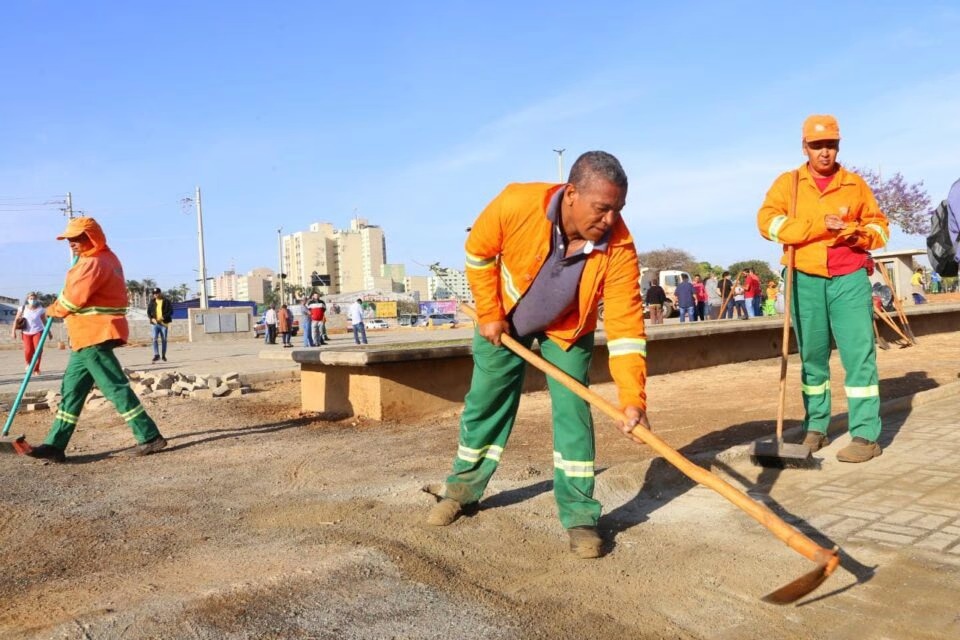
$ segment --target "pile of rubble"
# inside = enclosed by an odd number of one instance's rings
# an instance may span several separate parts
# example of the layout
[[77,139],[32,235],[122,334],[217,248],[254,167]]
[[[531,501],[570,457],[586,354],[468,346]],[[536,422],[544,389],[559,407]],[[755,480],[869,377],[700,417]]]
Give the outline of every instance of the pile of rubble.
[[250,387],[241,383],[239,373],[228,373],[223,376],[186,374],[178,372],[154,373],[146,371],[125,370],[134,391],[139,397],[156,398],[179,396],[203,399],[240,396],[250,392]]
[[[140,398],[186,397],[190,398],[207,399],[241,396],[250,392],[251,388],[241,383],[239,373],[229,373],[223,376],[185,374],[178,372],[156,373],[123,369],[131,382],[131,387]],[[20,411],[57,410],[62,396],[58,390],[51,390],[26,393],[20,406]],[[96,410],[111,404],[95,386],[88,395],[84,407],[85,409]],[[0,410],[8,411],[9,407],[6,401],[0,404]]]

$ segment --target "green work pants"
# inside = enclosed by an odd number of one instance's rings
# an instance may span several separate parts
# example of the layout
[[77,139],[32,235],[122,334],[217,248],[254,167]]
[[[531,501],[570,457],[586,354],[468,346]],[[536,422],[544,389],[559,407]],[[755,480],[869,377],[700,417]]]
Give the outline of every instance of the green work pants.
[[112,342],[82,348],[72,353],[63,376],[61,391],[62,398],[52,426],[44,443],[62,450],[66,448],[74,431],[88,393],[95,383],[108,400],[112,402],[124,419],[130,426],[138,443],[142,444],[152,440],[160,435],[156,425],[146,412],[140,401],[129,385],[129,381],[115,355]]
[[845,372],[845,392],[848,404],[850,434],[875,442],[882,428],[878,410],[880,403],[873,323],[872,291],[865,268],[847,275],[827,278],[796,272],[792,305],[792,317],[802,363],[801,383],[805,409],[804,428],[810,431],[826,433],[831,417],[831,391],[829,362],[832,338],[836,343]]
[[[451,475],[447,478],[446,495],[466,505],[478,502],[497,467],[513,426],[522,391],[526,362],[505,347],[495,347],[476,332],[473,339],[474,369],[460,424],[459,446]],[[601,511],[601,504],[593,499],[595,445],[592,416],[588,404],[548,376],[548,388],[551,396],[554,449],[554,491],[561,522],[565,528],[596,525]],[[527,348],[537,339],[544,358],[585,385],[594,344],[594,337],[591,332],[566,351],[542,334],[520,340]]]

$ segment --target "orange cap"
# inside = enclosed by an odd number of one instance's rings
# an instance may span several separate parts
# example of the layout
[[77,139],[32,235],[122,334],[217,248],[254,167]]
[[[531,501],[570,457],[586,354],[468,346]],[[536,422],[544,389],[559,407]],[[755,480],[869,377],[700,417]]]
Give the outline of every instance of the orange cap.
[[810,115],[804,122],[802,130],[802,140],[809,142],[828,140],[840,140],[840,135],[839,126],[836,118],[830,115]]
[[96,221],[92,217],[80,216],[69,220],[65,229],[61,234],[57,236],[57,240],[71,239],[79,236],[85,233],[94,232],[99,232],[102,236],[102,231]]

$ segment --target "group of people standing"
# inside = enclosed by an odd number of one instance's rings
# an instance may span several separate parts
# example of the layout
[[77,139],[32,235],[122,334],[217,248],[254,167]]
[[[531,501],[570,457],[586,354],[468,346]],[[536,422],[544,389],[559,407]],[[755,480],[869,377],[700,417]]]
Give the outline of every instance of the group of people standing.
[[[732,280],[730,271],[724,271],[719,282],[711,273],[704,275],[695,274],[692,281],[687,274],[682,274],[674,293],[681,323],[711,320],[716,309],[720,319],[732,319],[734,315],[743,320],[764,315],[776,315],[775,303],[780,290],[775,282],[770,281],[765,291],[758,276],[753,268],[747,268],[739,274],[736,281]],[[655,280],[644,294],[644,301],[649,313],[650,325],[664,324],[664,306],[669,298],[662,287]]]

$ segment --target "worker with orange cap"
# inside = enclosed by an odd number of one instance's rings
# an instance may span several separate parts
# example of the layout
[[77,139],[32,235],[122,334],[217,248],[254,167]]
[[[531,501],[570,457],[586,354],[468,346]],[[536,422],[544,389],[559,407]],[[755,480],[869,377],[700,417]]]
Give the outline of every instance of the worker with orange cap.
[[130,331],[125,315],[128,301],[126,285],[120,261],[107,245],[105,236],[99,224],[90,216],[70,219],[66,229],[57,239],[68,241],[76,262],[67,274],[66,282],[60,295],[46,310],[47,316],[64,318],[73,350],[62,379],[61,401],[52,426],[44,443],[34,448],[29,455],[58,462],[65,462],[65,450],[76,426],[87,395],[95,384],[131,427],[138,443],[135,454],[146,455],[162,450],[168,444],[130,386],[129,381],[112,349],[126,343]]
[[802,150],[808,161],[798,169],[779,175],[770,189],[756,219],[762,237],[784,245],[783,264],[789,266],[787,247],[795,249],[795,275],[792,295],[791,314],[802,363],[802,392],[806,413],[803,424],[805,431],[804,443],[814,452],[828,444],[827,432],[831,411],[830,356],[832,340],[836,343],[845,372],[845,393],[848,403],[851,442],[836,454],[842,462],[864,462],[881,454],[878,377],[873,329],[872,289],[867,274],[874,268],[868,251],[882,247],[888,242],[889,225],[869,187],[860,176],[845,169],[837,161],[840,144],[839,122],[831,115],[811,115],[802,126]]

